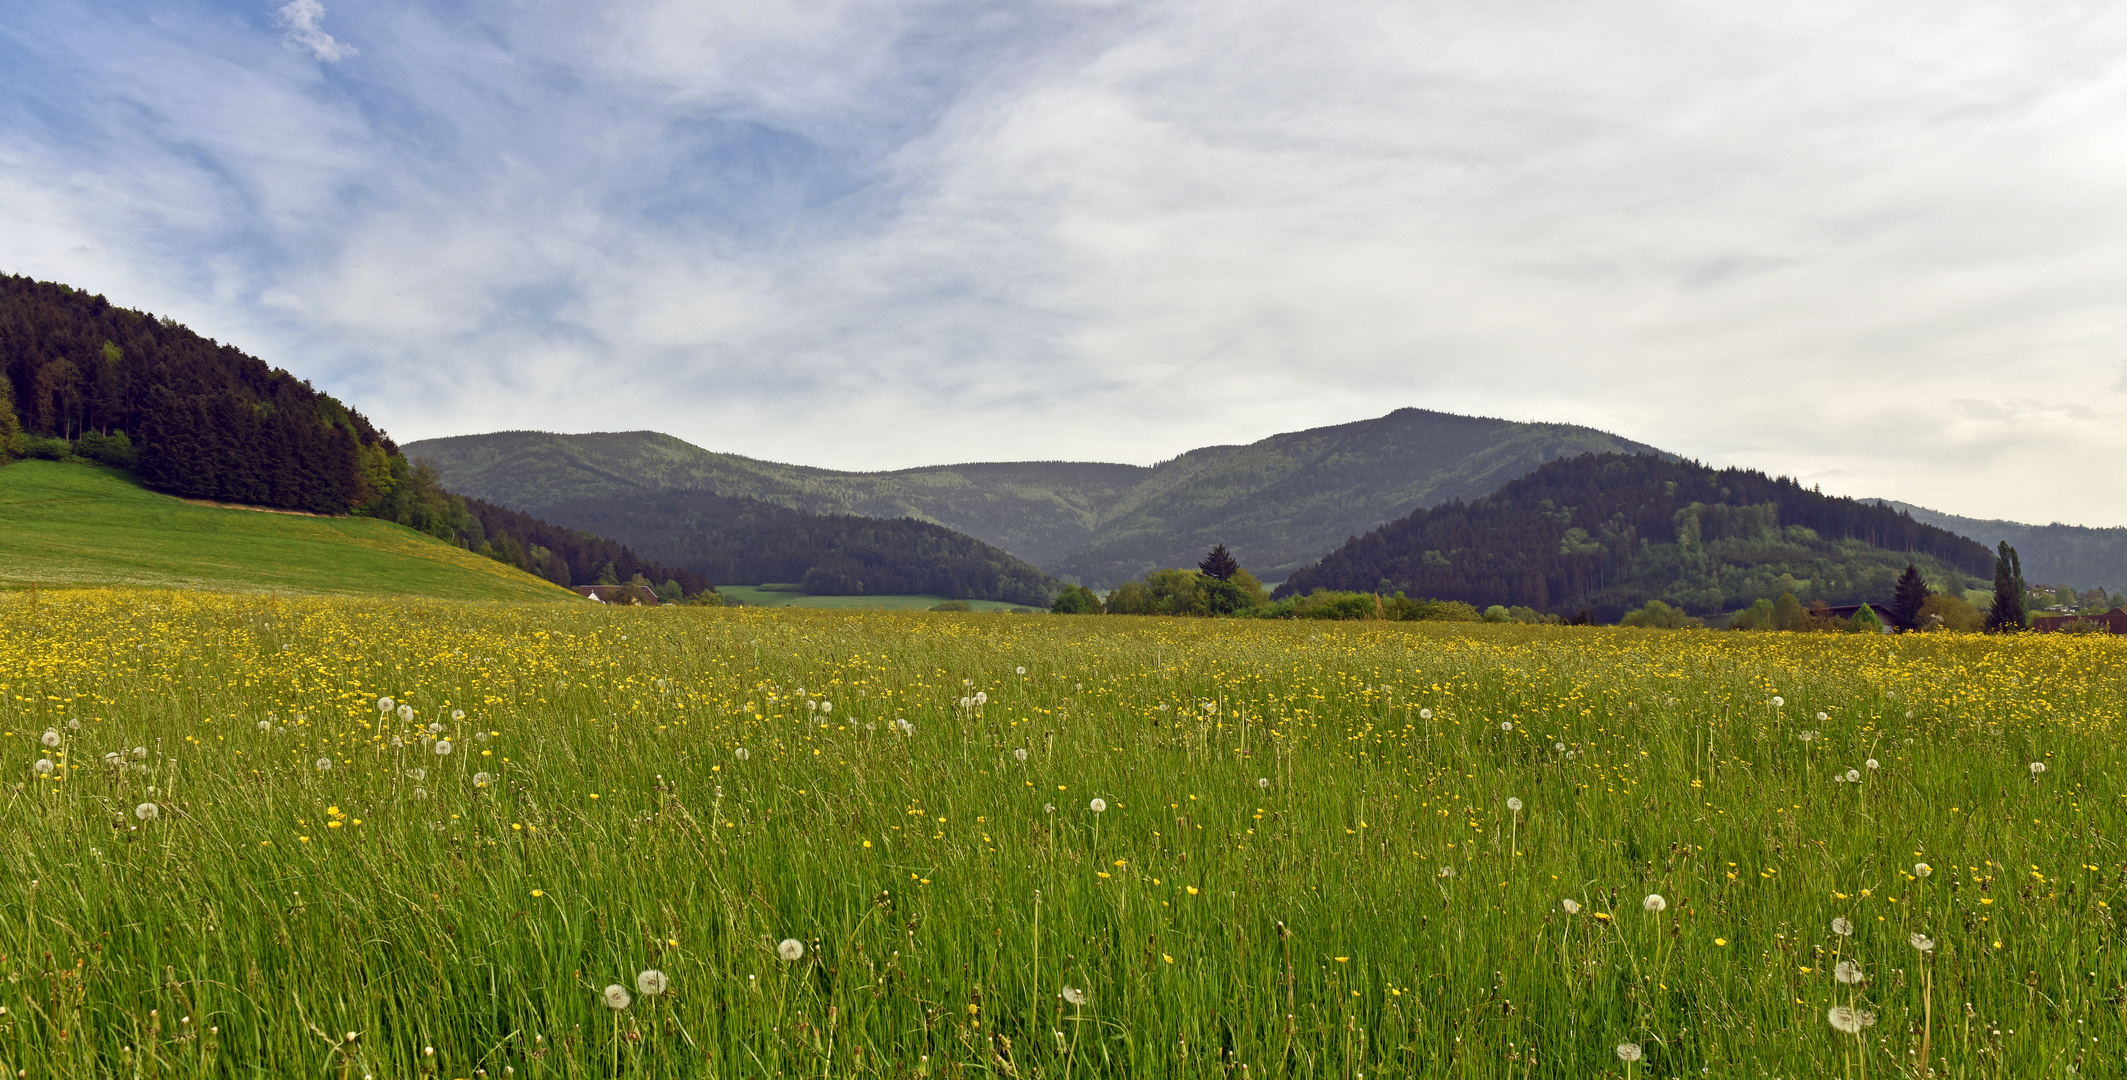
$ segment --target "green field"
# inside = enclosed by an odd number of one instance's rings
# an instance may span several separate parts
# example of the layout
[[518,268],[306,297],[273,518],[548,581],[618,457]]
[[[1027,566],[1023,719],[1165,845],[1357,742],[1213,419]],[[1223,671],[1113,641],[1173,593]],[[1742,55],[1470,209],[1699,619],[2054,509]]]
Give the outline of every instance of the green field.
[[364,518],[335,518],[202,506],[145,490],[122,473],[90,465],[32,460],[0,467],[0,588],[115,586],[207,589],[251,593],[371,595],[508,600],[569,600],[569,592],[521,571],[395,524]]
[[2127,1067],[2127,853],[2125,642],[2105,636],[1825,635],[1546,627],[513,604],[78,590],[0,595],[0,740],[13,773],[0,790],[0,1071],[56,1077],[1358,1077],[2118,1077]]
[[[820,596],[797,592],[764,589],[756,586],[737,586],[719,585],[716,590],[721,594],[749,606],[841,609],[924,610],[946,601],[947,597],[926,595],[846,596]],[[981,600],[968,600],[971,609],[978,611],[1008,611],[1020,606],[1004,602]]]

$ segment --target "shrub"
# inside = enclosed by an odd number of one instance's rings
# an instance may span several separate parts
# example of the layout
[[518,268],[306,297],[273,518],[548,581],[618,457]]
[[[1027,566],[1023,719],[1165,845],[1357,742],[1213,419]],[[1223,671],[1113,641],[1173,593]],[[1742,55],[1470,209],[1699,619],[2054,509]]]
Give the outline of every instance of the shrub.
[[1099,614],[1102,609],[1101,599],[1091,590],[1083,585],[1066,585],[1051,604],[1050,610],[1057,614]]
[[1669,629],[1695,629],[1704,627],[1703,621],[1690,616],[1680,609],[1671,606],[1659,599],[1650,599],[1644,606],[1624,616],[1621,621],[1621,625],[1633,627]]
[[91,431],[83,434],[74,444],[73,450],[75,454],[90,461],[116,468],[129,469],[136,463],[138,454],[126,432],[119,431],[106,435]]

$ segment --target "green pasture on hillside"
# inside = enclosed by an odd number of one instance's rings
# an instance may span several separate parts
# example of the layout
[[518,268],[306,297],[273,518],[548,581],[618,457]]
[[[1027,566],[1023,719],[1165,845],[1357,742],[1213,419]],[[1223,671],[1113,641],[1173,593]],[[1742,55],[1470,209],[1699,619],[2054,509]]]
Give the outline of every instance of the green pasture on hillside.
[[400,595],[460,599],[567,601],[571,594],[531,575],[396,524],[365,518],[334,518],[197,505],[146,490],[123,473],[93,465],[32,460],[0,467],[0,588],[115,586],[205,589],[255,593]]

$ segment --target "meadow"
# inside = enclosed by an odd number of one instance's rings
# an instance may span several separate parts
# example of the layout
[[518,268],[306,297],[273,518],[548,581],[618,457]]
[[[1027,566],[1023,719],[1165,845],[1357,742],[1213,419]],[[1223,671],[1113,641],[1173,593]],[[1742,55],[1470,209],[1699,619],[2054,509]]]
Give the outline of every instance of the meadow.
[[19,1077],[1189,1076],[1692,1077],[2119,1075],[2123,1022],[2121,643],[2107,638],[1760,634],[1452,624],[1324,623],[276,598],[153,590],[0,595],[0,740],[8,749],[0,875],[0,1064]]

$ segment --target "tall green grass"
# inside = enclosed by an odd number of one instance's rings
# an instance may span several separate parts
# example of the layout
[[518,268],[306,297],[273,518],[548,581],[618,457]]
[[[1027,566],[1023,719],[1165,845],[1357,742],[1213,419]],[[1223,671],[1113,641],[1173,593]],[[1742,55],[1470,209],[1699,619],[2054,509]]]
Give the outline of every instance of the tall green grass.
[[[1416,624],[1332,626],[1117,618],[233,600],[194,594],[86,594],[0,601],[0,736],[11,750],[0,886],[0,1063],[29,1075],[188,1076],[1861,1076],[1979,1076],[2110,1075],[2121,1039],[2119,645],[2107,639],[1758,635]],[[1827,1023],[1836,1004],[1875,1014],[1857,1037]],[[639,993],[637,974],[655,969],[670,991]],[[1838,960],[1857,960],[1866,981],[1837,982]]]

